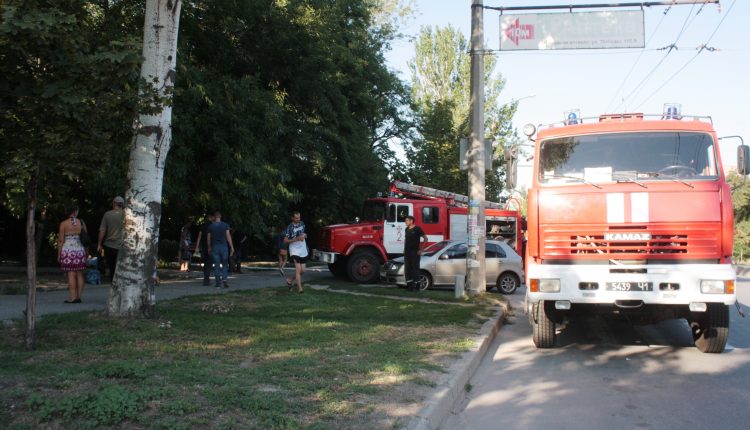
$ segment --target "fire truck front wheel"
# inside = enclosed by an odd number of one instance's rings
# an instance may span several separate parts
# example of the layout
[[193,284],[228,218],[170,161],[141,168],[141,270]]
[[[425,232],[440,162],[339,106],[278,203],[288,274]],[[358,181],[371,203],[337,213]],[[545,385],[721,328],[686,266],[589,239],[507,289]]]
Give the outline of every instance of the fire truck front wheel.
[[352,255],[348,257],[347,268],[347,274],[352,282],[367,284],[378,282],[379,277],[380,263],[378,258],[374,251],[368,250],[356,250]]
[[710,303],[704,315],[697,317],[693,317],[689,321],[694,340],[695,345],[701,352],[708,353],[721,353],[724,349],[728,340],[729,330],[729,306],[719,303]]
[[554,302],[550,301],[540,301],[532,306],[532,313],[530,319],[533,331],[533,342],[537,348],[552,348],[555,346],[556,332],[555,313]]

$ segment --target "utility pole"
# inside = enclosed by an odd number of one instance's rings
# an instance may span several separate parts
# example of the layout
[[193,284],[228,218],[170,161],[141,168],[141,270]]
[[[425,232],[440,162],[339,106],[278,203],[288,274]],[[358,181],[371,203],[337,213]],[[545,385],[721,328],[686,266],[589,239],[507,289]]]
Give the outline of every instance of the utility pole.
[[471,110],[470,122],[471,126],[468,156],[468,193],[469,199],[467,237],[468,249],[466,263],[466,284],[469,296],[473,296],[486,292],[485,273],[485,216],[484,212],[485,190],[484,117],[484,76],[483,53],[484,48],[483,33],[483,0],[472,0],[471,41],[471,83],[470,88]]

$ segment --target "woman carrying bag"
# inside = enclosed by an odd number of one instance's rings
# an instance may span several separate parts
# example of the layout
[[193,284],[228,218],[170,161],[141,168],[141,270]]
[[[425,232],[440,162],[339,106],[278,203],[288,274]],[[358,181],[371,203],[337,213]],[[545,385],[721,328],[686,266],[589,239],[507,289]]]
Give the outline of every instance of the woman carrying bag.
[[78,219],[78,206],[73,206],[67,211],[68,217],[60,223],[58,235],[58,261],[62,271],[67,273],[67,280],[70,298],[64,301],[66,303],[81,303],[81,295],[85,284],[83,272],[86,266],[86,251],[82,240],[87,240],[88,236],[85,224],[82,220]]

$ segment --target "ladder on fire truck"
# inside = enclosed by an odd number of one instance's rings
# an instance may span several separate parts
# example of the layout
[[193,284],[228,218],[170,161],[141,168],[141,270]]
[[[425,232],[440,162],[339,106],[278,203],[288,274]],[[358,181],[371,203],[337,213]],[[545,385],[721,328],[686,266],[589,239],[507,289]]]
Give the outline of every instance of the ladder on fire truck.
[[[399,192],[408,195],[417,197],[440,198],[453,201],[456,203],[468,206],[469,200],[468,196],[453,193],[428,187],[416,185],[396,180],[391,185],[391,192]],[[485,208],[503,209],[503,207],[500,203],[485,201],[484,204]]]

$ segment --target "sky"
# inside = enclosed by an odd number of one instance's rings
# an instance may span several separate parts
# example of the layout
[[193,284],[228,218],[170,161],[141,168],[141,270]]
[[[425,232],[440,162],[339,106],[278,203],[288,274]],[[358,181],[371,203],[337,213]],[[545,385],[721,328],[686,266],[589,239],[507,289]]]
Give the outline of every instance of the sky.
[[[526,123],[545,124],[562,121],[565,110],[579,109],[582,117],[598,116],[603,113],[640,112],[647,114],[661,114],[664,103],[681,103],[683,115],[711,116],[718,136],[740,135],[750,144],[750,98],[750,0],[722,0],[720,4],[660,6],[644,8],[644,34],[646,45],[644,49],[609,49],[522,51],[504,51],[496,54],[498,61],[495,71],[507,81],[499,99],[502,105],[519,99],[519,106],[512,124],[520,131]],[[416,15],[401,29],[406,35],[416,36],[422,26],[443,27],[450,25],[460,30],[469,41],[471,25],[471,0],[416,0]],[[411,81],[407,63],[414,57],[413,41],[403,40],[394,42],[386,57],[389,64],[405,81]],[[484,9],[484,49],[499,50],[500,11]],[[606,1],[584,1],[484,0],[484,5],[498,7],[575,4],[614,3]],[[725,165],[736,165],[736,139],[726,139],[719,145]],[[521,158],[519,165],[519,186],[525,188],[530,181],[530,163]],[[670,53],[659,48],[676,45]],[[714,49],[697,51],[702,44]]]

